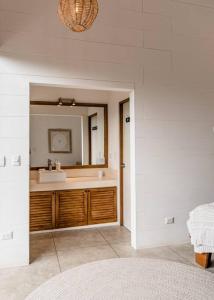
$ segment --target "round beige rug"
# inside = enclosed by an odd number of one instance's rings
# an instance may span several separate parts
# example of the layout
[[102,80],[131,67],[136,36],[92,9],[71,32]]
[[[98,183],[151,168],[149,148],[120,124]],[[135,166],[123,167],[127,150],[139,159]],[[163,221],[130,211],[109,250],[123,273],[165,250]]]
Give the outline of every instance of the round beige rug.
[[128,258],[126,259],[114,259],[94,262],[74,268],[61,274],[56,276],[35,290],[31,295],[27,297],[27,300],[106,300],[138,300],[142,299],[149,300],[203,300],[214,300],[214,275],[200,269],[182,264],[173,262],[138,258]]

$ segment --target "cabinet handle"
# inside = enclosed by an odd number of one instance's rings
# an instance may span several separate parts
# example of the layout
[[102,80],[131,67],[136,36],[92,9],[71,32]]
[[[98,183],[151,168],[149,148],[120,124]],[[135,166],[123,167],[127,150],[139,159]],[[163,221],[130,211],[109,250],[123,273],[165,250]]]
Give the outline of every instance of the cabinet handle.
[[88,204],[88,217],[91,217],[91,202],[90,191],[87,192],[87,196],[88,202],[87,200]]
[[54,191],[52,194],[52,226],[54,230],[56,226],[56,194]]
[[60,194],[56,193],[55,198],[55,203],[56,207],[55,205],[56,209],[56,221],[55,219],[56,228],[58,228],[59,220],[59,195]]
[[84,192],[84,199],[85,213],[86,217],[88,212],[87,201],[87,192]]

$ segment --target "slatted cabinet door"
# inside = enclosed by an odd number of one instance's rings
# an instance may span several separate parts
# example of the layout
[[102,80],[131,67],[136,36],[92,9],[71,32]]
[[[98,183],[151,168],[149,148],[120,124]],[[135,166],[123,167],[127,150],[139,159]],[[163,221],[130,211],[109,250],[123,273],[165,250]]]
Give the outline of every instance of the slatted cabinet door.
[[88,221],[87,212],[87,194],[85,190],[71,190],[67,191],[63,191],[57,192],[56,197],[56,228],[62,228],[80,226],[87,225]]
[[94,224],[109,223],[118,221],[117,220],[117,202],[116,187],[110,187],[112,188],[107,188],[91,189],[88,193],[88,223],[89,225]]
[[53,192],[31,192],[30,195],[30,231],[50,230],[55,228],[55,193]]

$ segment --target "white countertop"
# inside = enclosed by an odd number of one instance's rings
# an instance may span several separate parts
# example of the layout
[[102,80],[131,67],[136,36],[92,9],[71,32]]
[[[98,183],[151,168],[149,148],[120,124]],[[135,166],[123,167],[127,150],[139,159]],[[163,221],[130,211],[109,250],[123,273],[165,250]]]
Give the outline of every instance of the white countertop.
[[37,180],[30,180],[30,192],[34,192],[39,191],[37,192],[48,191],[66,190],[75,189],[82,189],[95,188],[110,187],[117,186],[117,181],[115,178],[107,177],[102,177],[104,178],[100,179],[97,177],[76,177],[74,178],[66,178],[66,182],[58,182],[42,183],[38,183]]

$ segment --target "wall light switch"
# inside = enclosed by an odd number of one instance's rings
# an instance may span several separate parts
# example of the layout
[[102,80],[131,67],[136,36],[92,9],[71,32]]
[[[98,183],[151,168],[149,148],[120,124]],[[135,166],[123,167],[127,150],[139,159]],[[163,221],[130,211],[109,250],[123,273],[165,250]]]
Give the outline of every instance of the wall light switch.
[[12,158],[12,166],[21,166],[21,156],[19,155],[14,155]]
[[1,241],[6,240],[12,240],[13,238],[13,232],[8,232],[6,233],[0,233],[0,240],[3,240]]
[[164,219],[166,225],[173,224],[175,223],[175,218],[173,217],[165,217],[165,221]]
[[6,167],[6,157],[2,155],[1,157],[0,155],[0,167]]

